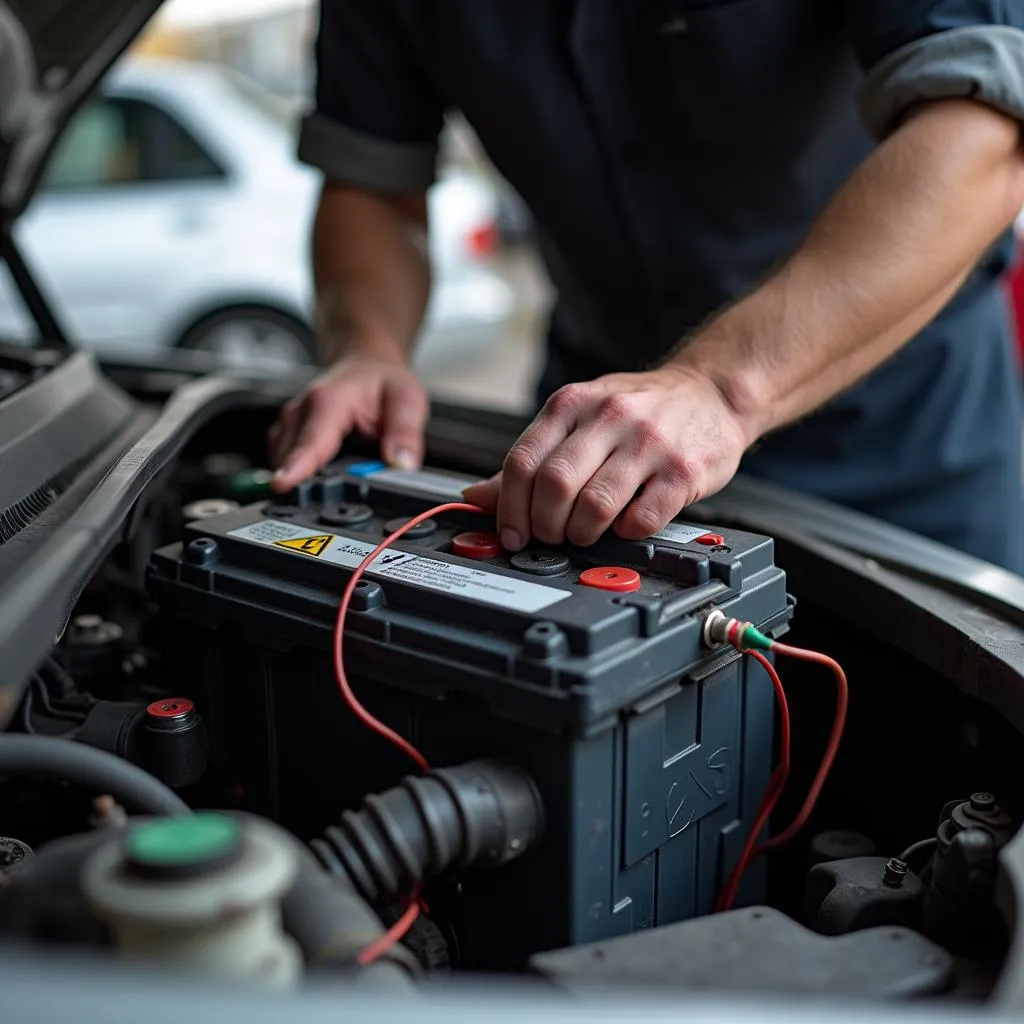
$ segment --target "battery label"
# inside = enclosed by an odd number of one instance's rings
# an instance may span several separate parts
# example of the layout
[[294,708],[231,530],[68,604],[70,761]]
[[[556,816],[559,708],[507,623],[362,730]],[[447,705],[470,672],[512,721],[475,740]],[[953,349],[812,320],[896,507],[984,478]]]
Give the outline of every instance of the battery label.
[[[373,562],[367,571],[370,575],[398,580],[439,592],[462,596],[481,603],[525,613],[535,613],[571,596],[572,592],[460,565],[455,565],[432,558],[393,550],[385,550]],[[280,548],[299,557],[312,557],[348,568],[355,568],[371,553],[376,545],[340,535],[322,533],[302,527],[277,521],[266,520],[230,531],[229,537]]]
[[670,522],[664,529],[652,535],[649,539],[667,541],[671,543],[682,544],[690,543],[705,535],[709,532],[707,527],[700,527],[674,522]]
[[367,479],[375,483],[389,483],[422,493],[449,498],[461,498],[464,489],[481,481],[476,478],[450,475],[426,471],[415,471],[390,468],[384,468],[365,475]]

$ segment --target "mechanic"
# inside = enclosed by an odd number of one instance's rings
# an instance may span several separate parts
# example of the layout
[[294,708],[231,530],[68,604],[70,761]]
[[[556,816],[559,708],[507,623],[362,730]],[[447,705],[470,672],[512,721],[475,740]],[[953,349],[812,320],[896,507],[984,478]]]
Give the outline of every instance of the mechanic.
[[429,294],[425,212],[445,110],[459,108],[534,215],[557,294],[536,418],[511,450],[500,475],[466,493],[468,499],[496,508],[504,544],[592,542],[610,525],[624,538],[647,537],[687,505],[722,488],[738,469],[865,511],[1018,571],[1024,571],[1020,379],[1001,279],[1013,256],[1009,226],[1024,203],[1024,0],[420,0],[322,0],[316,108],[303,125],[299,155],[326,175],[313,235],[318,331],[330,369],[283,411],[270,436],[276,489],[284,491],[331,459],[350,430],[379,438],[384,457],[398,466],[419,464],[428,402],[407,363]]

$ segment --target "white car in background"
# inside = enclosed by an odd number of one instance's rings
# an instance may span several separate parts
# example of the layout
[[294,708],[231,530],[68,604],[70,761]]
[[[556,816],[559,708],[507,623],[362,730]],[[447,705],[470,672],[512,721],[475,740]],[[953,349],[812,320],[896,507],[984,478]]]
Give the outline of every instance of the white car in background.
[[[135,58],[125,62],[105,83],[100,94],[80,111],[56,152],[33,203],[17,225],[17,237],[75,341],[111,358],[154,357],[171,348],[200,349],[230,367],[272,372],[284,365],[315,360],[309,317],[312,303],[308,232],[321,177],[295,160],[294,118],[249,82],[214,66]],[[497,244],[499,200],[495,189],[480,175],[455,170],[442,176],[429,195],[434,292],[417,358],[420,368],[432,369],[483,354],[504,336],[515,305],[510,285],[489,265]],[[0,338],[28,338],[31,328],[8,279],[0,274]]]

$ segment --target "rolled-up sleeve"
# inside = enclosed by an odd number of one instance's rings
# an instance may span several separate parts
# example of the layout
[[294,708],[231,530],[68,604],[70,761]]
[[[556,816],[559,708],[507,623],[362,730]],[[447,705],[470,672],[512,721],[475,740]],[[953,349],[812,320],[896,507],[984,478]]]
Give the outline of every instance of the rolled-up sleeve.
[[1024,123],[1024,0],[847,0],[858,57],[867,75],[860,96],[861,117],[869,133],[881,139],[895,128],[910,108],[923,101],[966,98],[988,105]]
[[431,85],[418,54],[417,40],[412,37],[413,26],[385,0],[322,0],[316,50],[317,80],[314,109],[302,122],[299,140],[299,158],[322,171],[328,179],[381,191],[416,192],[425,190],[434,181],[440,130],[443,123],[444,105]]

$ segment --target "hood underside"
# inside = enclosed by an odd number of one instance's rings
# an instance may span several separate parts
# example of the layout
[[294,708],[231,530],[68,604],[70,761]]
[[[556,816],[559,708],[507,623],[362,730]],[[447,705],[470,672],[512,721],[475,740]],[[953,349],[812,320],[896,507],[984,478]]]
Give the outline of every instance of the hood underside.
[[117,58],[129,46],[160,6],[163,0],[0,0],[0,224],[6,225],[25,209],[52,148],[71,116]]

